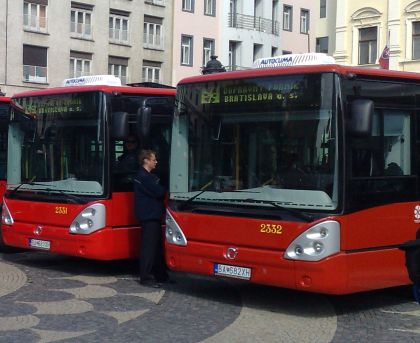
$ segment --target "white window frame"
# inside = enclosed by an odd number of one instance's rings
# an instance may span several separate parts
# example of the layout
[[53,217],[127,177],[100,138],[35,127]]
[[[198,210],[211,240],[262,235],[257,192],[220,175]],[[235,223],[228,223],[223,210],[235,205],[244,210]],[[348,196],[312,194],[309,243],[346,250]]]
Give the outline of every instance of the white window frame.
[[[213,39],[204,38],[203,41],[203,65],[204,67],[211,58],[211,56],[214,55],[215,49],[215,40]],[[208,43],[209,43],[209,45],[205,44]]]
[[[83,76],[89,76],[91,73],[91,62],[93,62],[89,59],[80,58],[74,57],[70,57],[70,76],[71,78]],[[80,72],[78,72],[78,65],[82,66],[81,67]]]
[[128,79],[128,66],[120,64],[108,64],[108,73],[117,77],[120,78],[122,84],[126,84],[129,82]]
[[162,24],[147,22],[145,20],[144,25],[143,46],[146,48],[163,49],[164,46],[163,41],[163,26]]
[[[192,66],[193,61],[192,60],[192,56],[193,38],[192,36],[182,35],[181,38],[181,65],[186,66]],[[188,41],[183,41],[186,40]]]
[[[72,8],[71,11],[71,26],[70,31],[72,36],[75,37],[84,38],[88,39],[92,38],[92,11],[74,8]],[[78,22],[79,15],[82,15],[82,23]],[[87,17],[91,18],[90,19],[90,24],[87,24]],[[75,21],[72,21],[72,17],[74,13],[74,15]]]
[[288,31],[292,31],[293,15],[293,7],[289,5],[284,4],[283,7],[283,30]]
[[182,11],[193,12],[194,12],[194,1],[196,0],[182,0]]
[[[380,39],[380,27],[375,25],[371,25],[373,26],[362,27],[358,27],[357,30],[357,50],[356,48],[357,53],[357,57],[356,61],[357,65],[367,65],[376,64],[376,62],[378,55],[378,46]],[[360,34],[360,30],[365,29],[376,27],[377,36],[376,37],[376,45],[369,43],[374,41],[373,40],[367,41],[362,41],[365,42],[369,42],[368,49],[368,63],[366,64],[361,64]],[[376,47],[376,54],[372,55],[372,49]]]
[[[42,32],[47,32],[47,5],[37,4],[25,1],[23,4],[23,20],[24,28],[31,31]],[[41,9],[44,7],[45,17],[40,17]],[[25,15],[25,8],[27,13]]]
[[210,16],[215,16],[216,3],[215,0],[204,0],[204,14]]
[[148,66],[146,65],[142,67],[142,82],[149,82],[162,83],[161,81],[161,77],[162,71],[161,67],[152,66]]
[[300,33],[304,34],[308,34],[309,32],[310,13],[310,11],[306,9],[301,9],[300,14]]
[[[129,42],[129,18],[128,16],[124,16],[112,14],[110,14],[109,19],[112,23],[109,28],[109,38],[111,42],[121,43],[124,44],[128,44]],[[120,26],[117,30],[116,25],[118,22]],[[123,29],[124,23],[126,24],[126,30]],[[126,32],[125,34],[123,33]]]

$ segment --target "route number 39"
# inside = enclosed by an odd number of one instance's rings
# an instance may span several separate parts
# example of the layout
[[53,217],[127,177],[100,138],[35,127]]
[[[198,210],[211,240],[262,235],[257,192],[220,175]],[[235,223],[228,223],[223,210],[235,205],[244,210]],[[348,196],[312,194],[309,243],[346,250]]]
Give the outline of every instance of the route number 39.
[[272,234],[281,234],[283,233],[283,229],[281,225],[277,224],[260,224],[260,231],[261,233]]

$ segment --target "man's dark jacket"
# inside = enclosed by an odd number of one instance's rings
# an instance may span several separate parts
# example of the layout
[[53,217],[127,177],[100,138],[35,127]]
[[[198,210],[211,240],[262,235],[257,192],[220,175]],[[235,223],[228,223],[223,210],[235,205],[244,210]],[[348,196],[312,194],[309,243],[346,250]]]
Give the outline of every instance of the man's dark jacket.
[[145,169],[142,166],[134,180],[135,208],[135,212],[137,219],[141,222],[153,220],[161,220],[164,211],[163,200],[166,190],[163,186],[159,184],[159,180],[157,176],[149,172]]

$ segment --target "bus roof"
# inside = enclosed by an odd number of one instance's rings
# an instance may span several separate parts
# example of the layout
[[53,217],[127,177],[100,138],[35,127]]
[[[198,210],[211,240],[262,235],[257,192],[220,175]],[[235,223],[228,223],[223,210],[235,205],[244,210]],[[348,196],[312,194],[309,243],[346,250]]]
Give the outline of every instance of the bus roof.
[[10,101],[10,97],[0,96],[0,102],[7,103],[11,102]]
[[47,95],[62,94],[82,92],[100,91],[108,93],[118,93],[133,94],[156,95],[175,95],[175,89],[167,88],[136,87],[124,86],[93,85],[89,85],[87,86],[76,86],[60,87],[41,89],[28,91],[15,94],[12,98]]
[[299,66],[277,67],[251,69],[236,71],[215,73],[211,74],[194,76],[183,79],[178,83],[180,85],[190,83],[196,83],[220,80],[225,80],[247,78],[280,75],[310,73],[332,72],[345,75],[358,75],[371,76],[385,78],[400,79],[420,81],[420,73],[415,72],[397,71],[364,67],[347,66],[335,64],[324,64],[320,65],[309,65]]

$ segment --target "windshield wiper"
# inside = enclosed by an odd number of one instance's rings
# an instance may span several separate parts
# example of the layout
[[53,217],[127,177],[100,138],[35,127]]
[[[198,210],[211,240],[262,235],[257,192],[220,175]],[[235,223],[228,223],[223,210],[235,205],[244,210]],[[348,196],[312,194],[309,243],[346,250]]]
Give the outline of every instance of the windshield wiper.
[[79,197],[71,194],[70,194],[63,190],[59,189],[44,188],[46,189],[44,190],[48,192],[48,194],[53,194],[51,193],[57,192],[64,196],[73,203],[77,204],[81,204],[85,202]]
[[26,182],[23,182],[19,184],[13,189],[11,190],[9,195],[12,195],[17,192],[18,189],[25,185],[28,185],[33,186],[31,185],[40,186],[45,186],[44,184],[40,183],[33,182],[33,180],[37,177],[33,177],[32,179]]
[[268,204],[272,205],[272,206],[283,210],[293,215],[306,221],[306,222],[310,222],[314,220],[313,216],[299,210],[298,210],[280,205],[274,201],[267,200],[249,199],[244,199],[245,202],[258,203]]

